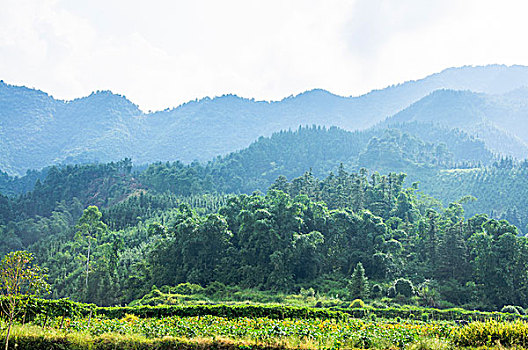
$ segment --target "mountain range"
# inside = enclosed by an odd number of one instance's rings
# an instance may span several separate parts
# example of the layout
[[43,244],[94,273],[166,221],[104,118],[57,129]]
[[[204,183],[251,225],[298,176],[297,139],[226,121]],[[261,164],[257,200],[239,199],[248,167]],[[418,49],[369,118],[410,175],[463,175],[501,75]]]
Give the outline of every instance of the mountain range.
[[53,164],[115,161],[127,157],[132,158],[135,164],[179,160],[185,162],[210,160],[217,156],[245,148],[258,138],[282,130],[295,129],[302,125],[337,126],[346,130],[362,130],[373,127],[377,128],[411,122],[427,122],[460,129],[483,140],[492,152],[524,158],[528,155],[527,127],[523,122],[528,113],[528,67],[518,66],[490,65],[491,66],[450,68],[422,79],[392,86],[357,97],[341,97],[324,90],[313,90],[278,101],[259,101],[228,95],[191,101],[172,109],[146,113],[125,97],[108,91],[99,91],[85,97],[69,101],[59,100],[42,91],[0,82],[0,169],[11,175],[22,175],[29,169],[37,169]]

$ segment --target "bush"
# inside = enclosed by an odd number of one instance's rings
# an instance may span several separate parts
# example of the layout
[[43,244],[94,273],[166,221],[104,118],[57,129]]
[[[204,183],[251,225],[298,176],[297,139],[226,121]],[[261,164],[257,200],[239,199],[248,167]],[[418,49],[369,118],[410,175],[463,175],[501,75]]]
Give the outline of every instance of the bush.
[[443,300],[439,300],[437,303],[437,307],[441,309],[443,309],[454,308],[455,306],[456,305],[448,301]]
[[515,307],[520,315],[526,315],[526,312],[524,308],[520,306],[515,306]]
[[[120,349],[127,350],[167,350],[171,349],[190,350],[203,350],[207,349],[224,350],[262,350],[279,349],[262,343],[249,345],[243,342],[238,342],[230,340],[216,339],[192,339],[178,338],[169,336],[161,338],[148,338],[142,335],[124,335],[115,333],[96,335],[91,335],[87,333],[69,332],[61,332],[54,329],[48,329],[44,330],[39,327],[26,327],[16,326],[16,345],[8,347],[11,349],[51,350],[50,349],[73,350],[85,349],[98,350]],[[0,333],[0,342],[3,350],[3,344],[5,341],[5,335]]]
[[222,283],[217,281],[215,281],[211,283],[205,288],[205,293],[209,296],[222,296],[226,290],[226,286]]
[[315,297],[315,290],[313,288],[309,288],[307,289],[301,288],[300,291],[300,295],[304,297],[305,298],[311,297]]
[[385,303],[380,301],[373,301],[371,304],[372,307],[379,309],[385,309],[389,306]]
[[407,349],[412,350],[442,350],[453,349],[454,347],[449,343],[443,340],[436,338],[428,338],[426,339],[422,339],[414,343],[410,344],[407,348]]
[[371,293],[371,295],[374,299],[375,298],[379,297],[383,295],[383,291],[382,287],[378,284],[376,284],[372,286]]
[[396,290],[394,286],[392,286],[387,289],[387,297],[392,298],[393,298],[397,295]]
[[456,345],[461,346],[475,347],[482,346],[494,346],[500,343],[501,346],[506,347],[525,346],[528,342],[528,324],[522,321],[508,322],[499,322],[495,320],[489,320],[486,322],[474,322],[462,327],[453,329],[452,338]]
[[512,305],[506,305],[502,307],[501,312],[503,313],[520,314],[518,309],[514,306]]
[[399,293],[394,297],[394,301],[398,304],[403,304],[403,305],[407,304],[408,298],[405,296]]
[[406,297],[411,297],[414,293],[414,287],[411,281],[407,279],[400,278],[395,281],[394,286],[396,294],[400,294]]
[[365,303],[360,299],[357,299],[353,300],[349,307],[352,308],[363,308],[365,307]]
[[181,283],[176,286],[172,289],[172,291],[178,294],[188,295],[199,294],[204,292],[204,288],[197,284],[187,283],[189,282],[185,283]]
[[[115,319],[125,318],[128,314],[143,318],[148,317],[159,317],[178,316],[182,317],[210,315],[224,317],[266,317],[275,319],[296,318],[340,319],[351,316],[356,318],[363,317],[369,314],[376,314],[377,318],[393,319],[397,317],[401,319],[408,319],[412,313],[418,317],[423,313],[429,314],[430,319],[441,320],[481,320],[496,318],[500,314],[504,320],[528,319],[527,317],[518,314],[476,311],[472,311],[460,309],[448,309],[444,310],[431,308],[426,309],[414,306],[400,307],[394,304],[388,308],[376,301],[373,307],[362,308],[366,305],[360,300],[337,307],[331,305],[336,300],[321,300],[322,308],[297,307],[281,305],[207,305],[203,304],[193,305],[130,306],[124,307],[98,307],[92,304],[77,303],[66,299],[54,300],[49,300],[32,298],[27,304],[26,322],[39,318],[43,320],[49,317],[60,317],[65,316],[72,319],[82,316],[88,316],[91,312],[97,315]],[[0,307],[6,302],[5,298],[0,297]]]
[[125,314],[125,318],[124,316],[121,320],[127,323],[135,323],[139,321],[139,317],[138,316],[129,314]]

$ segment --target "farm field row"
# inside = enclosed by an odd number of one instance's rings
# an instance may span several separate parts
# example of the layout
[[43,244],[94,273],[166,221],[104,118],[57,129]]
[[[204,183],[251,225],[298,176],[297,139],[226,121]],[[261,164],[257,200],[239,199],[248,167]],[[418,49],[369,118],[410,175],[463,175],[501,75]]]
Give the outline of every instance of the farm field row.
[[191,317],[138,318],[137,316],[128,315],[120,319],[115,319],[96,317],[92,318],[86,317],[74,319],[60,317],[49,319],[38,317],[31,323],[15,327],[12,344],[13,349],[48,349],[52,348],[71,349],[140,349],[144,348],[157,349],[209,348],[250,349],[385,349],[430,348],[441,349],[484,346],[488,347],[505,346],[525,347],[528,343],[528,324],[522,321],[502,322],[491,320],[484,322],[474,322],[467,325],[458,325],[454,322],[444,321],[427,322],[414,320],[365,319],[349,318],[337,320],[333,319],[305,319],[227,318],[208,315]]

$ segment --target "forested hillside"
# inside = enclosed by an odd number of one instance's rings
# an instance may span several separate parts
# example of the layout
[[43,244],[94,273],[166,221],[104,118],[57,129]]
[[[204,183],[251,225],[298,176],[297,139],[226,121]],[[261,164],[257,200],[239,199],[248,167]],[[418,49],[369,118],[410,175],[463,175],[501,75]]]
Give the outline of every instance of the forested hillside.
[[527,127],[528,109],[528,92],[525,87],[503,95],[492,95],[480,94],[468,91],[438,90],[388,119],[380,125],[385,127],[395,123],[421,122],[434,123],[447,127],[460,129],[472,135],[478,136],[493,151],[523,159],[528,156],[528,131]]
[[[54,297],[66,296],[103,305],[127,303],[149,292],[152,286],[175,285],[188,282],[221,290],[223,285],[289,292],[310,287],[321,293],[339,293],[345,298],[362,297],[348,284],[354,270],[361,261],[373,293],[370,297],[396,297],[393,284],[399,278],[410,279],[415,288],[428,291],[421,303],[434,306],[462,305],[472,308],[495,309],[507,304],[527,306],[528,298],[521,292],[528,282],[524,276],[528,243],[511,224],[479,215],[466,220],[462,204],[454,202],[444,207],[430,197],[418,196],[415,188],[404,188],[405,175],[393,173],[384,176],[364,170],[350,173],[342,168],[321,180],[309,173],[289,181],[280,176],[265,194],[218,196],[188,196],[148,193],[148,186],[137,183],[136,176],[127,172],[129,162],[96,166],[82,166],[50,171],[49,177],[30,194],[7,200],[12,209],[21,205],[28,211],[27,217],[8,221],[1,226],[2,250],[26,249],[35,252],[41,265],[48,268]],[[38,203],[52,194],[54,175],[57,182],[61,176],[76,179],[59,189],[65,196],[51,212],[42,216],[29,214],[30,203]],[[79,192],[79,198],[69,198],[77,184],[108,183],[107,187]],[[101,203],[102,214],[95,206],[84,209],[89,203]],[[511,293],[504,292],[504,282],[511,286]],[[111,199],[127,197],[116,205]],[[410,295],[398,297],[400,302],[409,299]],[[88,244],[91,240],[91,255],[87,255]]]
[[[35,253],[40,264],[48,269],[54,297],[64,297],[106,305],[129,303],[150,292],[153,286],[173,286],[187,282],[217,291],[227,288],[271,290],[291,293],[309,289],[350,300],[359,297],[443,307],[457,305],[471,308],[496,309],[508,304],[528,306],[528,294],[523,292],[528,284],[525,274],[528,242],[521,232],[526,225],[526,163],[493,155],[481,141],[460,131],[417,122],[394,125],[391,129],[376,128],[365,131],[348,132],[337,128],[305,127],[260,138],[246,149],[205,163],[157,163],[135,170],[130,159],[103,164],[50,167],[42,173],[32,172],[21,178],[4,177],[11,196],[0,196],[0,254],[24,248]],[[369,292],[354,290],[351,276],[360,264],[364,268]],[[415,292],[403,296],[394,288],[402,279],[409,282]],[[20,186],[38,177],[32,191],[14,196]],[[418,137],[417,131],[426,130],[425,141]]]
[[472,113],[500,116],[500,122],[492,118],[495,124],[476,125],[477,129],[465,128],[467,132],[480,136],[496,152],[525,157],[526,146],[520,144],[518,138],[525,142],[522,128],[516,129],[525,114],[525,94],[521,90],[501,95],[528,84],[528,68],[521,66],[494,66],[452,68],[419,80],[393,86],[357,97],[340,97],[323,90],[312,90],[274,102],[258,101],[228,95],[191,101],[176,108],[146,113],[124,97],[108,91],[99,91],[88,96],[70,101],[57,100],[42,91],[0,83],[0,147],[2,151],[0,169],[11,175],[23,175],[29,169],[38,169],[55,164],[117,161],[126,157],[131,158],[136,164],[151,163],[155,161],[207,161],[214,157],[242,149],[261,136],[269,136],[281,130],[296,129],[301,125],[337,126],[349,130],[360,130],[368,128],[401,111],[438,89],[471,90],[479,93],[498,94],[485,99],[492,101],[477,108],[459,108],[458,104],[471,104],[472,99],[443,100],[433,105],[444,110],[462,111],[469,114],[452,113],[459,120],[472,117]]

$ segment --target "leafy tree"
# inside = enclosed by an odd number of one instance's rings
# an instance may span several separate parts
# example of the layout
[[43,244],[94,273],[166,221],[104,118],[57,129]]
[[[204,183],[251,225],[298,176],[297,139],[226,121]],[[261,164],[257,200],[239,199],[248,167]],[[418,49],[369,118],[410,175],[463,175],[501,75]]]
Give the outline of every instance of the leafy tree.
[[87,245],[85,280],[85,291],[88,292],[88,278],[89,274],[92,245],[96,243],[98,238],[108,227],[101,220],[102,214],[96,206],[90,206],[84,210],[83,214],[79,220],[76,227],[77,231],[76,236],[77,240]]
[[5,349],[8,349],[10,335],[13,323],[17,314],[27,300],[27,297],[39,294],[48,290],[49,286],[46,282],[46,276],[43,270],[38,266],[32,263],[33,259],[32,254],[25,251],[17,251],[7,254],[0,263],[0,291],[4,298],[1,304],[2,315],[6,318],[8,325],[5,344]]

